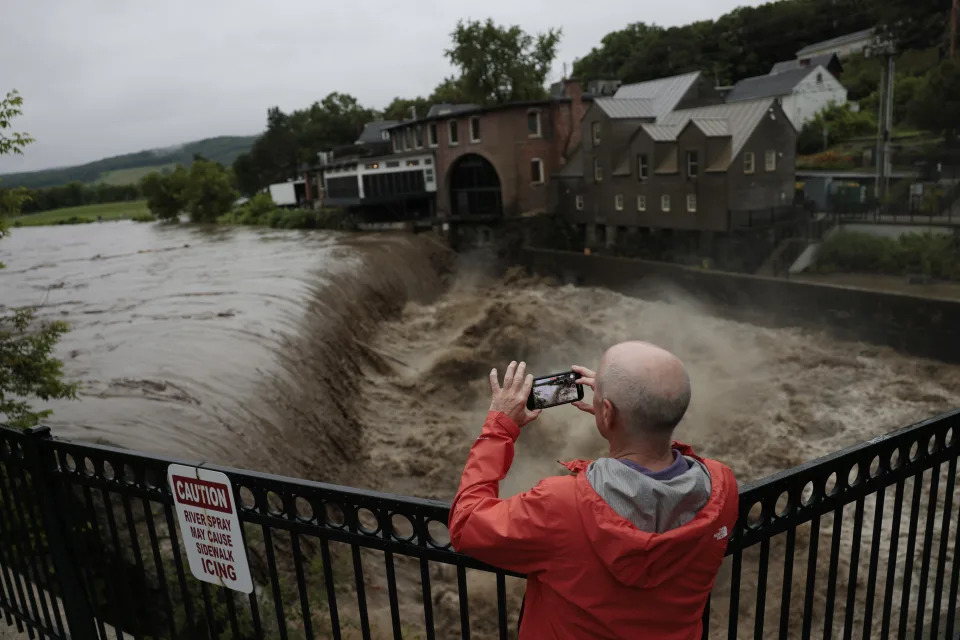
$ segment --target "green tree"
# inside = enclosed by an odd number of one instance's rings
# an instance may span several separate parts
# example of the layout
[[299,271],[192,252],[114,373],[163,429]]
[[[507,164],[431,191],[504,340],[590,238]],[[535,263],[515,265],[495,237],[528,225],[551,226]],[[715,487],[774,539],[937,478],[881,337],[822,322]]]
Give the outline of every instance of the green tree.
[[877,127],[877,121],[874,113],[867,111],[853,112],[849,104],[841,105],[831,103],[803,127],[798,137],[798,152],[802,154],[809,154],[824,150],[824,128],[827,132],[827,145],[829,146],[855,138],[875,134]]
[[153,214],[163,220],[175,220],[186,207],[186,194],[189,176],[187,170],[180,164],[173,171],[165,174],[158,172],[153,172],[144,177],[141,182],[141,191],[146,198],[148,207]]
[[429,99],[429,104],[449,103],[454,104],[467,102],[466,94],[462,88],[460,82],[454,77],[448,77],[441,82],[434,90]]
[[444,53],[460,72],[458,82],[468,102],[483,104],[498,104],[511,101],[542,98],[546,95],[545,82],[555,56],[562,31],[551,29],[534,37],[517,26],[504,27],[495,24],[491,18],[484,21],[460,21],[451,35],[453,46]]
[[246,196],[251,197],[257,193],[262,187],[262,179],[260,175],[260,169],[252,154],[248,152],[239,155],[232,165],[235,185],[239,192]]
[[185,194],[186,198],[186,207],[190,215],[192,222],[215,222],[217,218],[230,210],[237,197],[229,174],[222,165],[204,160],[197,160],[190,167]]
[[254,143],[249,153],[238,156],[234,162],[233,169],[238,188],[246,195],[251,196],[272,183],[283,182],[299,175],[301,164],[313,165],[316,161],[317,153],[331,148],[350,144],[356,139],[366,123],[375,118],[374,110],[363,108],[352,95],[334,92],[309,107],[288,114],[275,107],[268,109],[266,130]]
[[[69,329],[64,322],[37,322],[34,308],[12,309],[0,303],[0,422],[13,426],[24,427],[33,426],[52,412],[48,410],[34,411],[29,401],[31,397],[44,400],[76,397],[76,385],[62,381],[62,362],[53,357],[53,351],[59,338]],[[0,102],[0,154],[22,154],[24,147],[34,141],[28,134],[11,131],[12,120],[22,114],[22,99],[16,91],[10,91]],[[9,190],[0,197],[0,239],[8,234],[7,218],[18,214],[25,197],[25,190]]]
[[944,135],[949,144],[955,144],[960,130],[960,61],[948,59],[929,71],[916,91],[916,96],[910,108],[911,118],[917,126]]
[[696,70],[704,71],[711,80],[725,85],[746,77],[767,74],[774,62],[794,59],[796,51],[809,44],[874,26],[875,4],[865,0],[784,0],[755,7],[740,7],[714,21],[704,21],[667,29],[651,24],[635,23],[605,36],[598,47],[575,63],[573,74],[583,80],[612,79],[635,82]]
[[877,29],[881,38],[891,41],[898,51],[941,46],[945,43],[952,0],[884,0],[876,3]]
[[417,118],[421,118],[426,115],[431,105],[431,100],[419,96],[412,99],[408,99],[397,97],[384,109],[383,116],[384,120],[408,120],[413,118],[414,111]]

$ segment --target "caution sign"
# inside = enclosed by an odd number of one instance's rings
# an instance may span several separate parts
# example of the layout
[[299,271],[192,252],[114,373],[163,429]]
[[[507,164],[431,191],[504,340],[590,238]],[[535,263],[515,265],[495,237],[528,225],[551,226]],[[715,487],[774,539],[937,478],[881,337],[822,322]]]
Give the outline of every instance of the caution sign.
[[231,484],[227,476],[223,473],[202,468],[171,464],[168,468],[168,481],[172,491],[178,515],[180,529],[192,573],[198,579],[249,594],[253,588]]

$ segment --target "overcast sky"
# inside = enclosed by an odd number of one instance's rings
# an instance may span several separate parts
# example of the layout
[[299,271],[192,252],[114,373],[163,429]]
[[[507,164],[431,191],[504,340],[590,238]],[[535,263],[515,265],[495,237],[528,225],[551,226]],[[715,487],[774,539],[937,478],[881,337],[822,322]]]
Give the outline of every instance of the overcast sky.
[[509,0],[393,0],[2,0],[0,27],[0,93],[16,87],[24,98],[25,115],[15,121],[15,130],[27,131],[37,140],[22,157],[0,156],[0,173],[65,166],[144,149],[170,146],[206,137],[259,133],[264,127],[267,107],[278,104],[284,111],[304,107],[333,91],[352,93],[366,106],[382,109],[395,96],[427,95],[452,70],[442,53],[458,18],[493,19],[502,24],[518,24],[531,33],[561,26],[564,32],[551,81],[562,77],[562,65],[586,54],[607,33],[639,20],[669,26],[717,17],[739,5],[759,5],[761,0]]

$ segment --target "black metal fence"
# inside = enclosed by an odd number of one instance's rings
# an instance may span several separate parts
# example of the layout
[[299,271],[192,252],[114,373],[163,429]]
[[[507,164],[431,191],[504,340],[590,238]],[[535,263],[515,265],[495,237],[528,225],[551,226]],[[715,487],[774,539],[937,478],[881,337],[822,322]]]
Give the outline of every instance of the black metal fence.
[[759,209],[727,210],[727,229],[734,231],[739,229],[766,228],[788,225],[795,225],[805,221],[809,213],[799,206],[793,204],[785,206]]
[[[0,429],[0,613],[9,624],[35,638],[465,638],[514,637],[523,581],[452,551],[448,543],[448,504],[206,465],[229,476],[233,486],[256,590],[248,595],[199,582],[189,572],[166,477],[168,464],[182,461],[52,438],[46,427],[25,431]],[[704,637],[946,638],[957,632],[957,596],[960,573],[960,497],[956,480],[960,410],[885,435],[741,488],[741,514],[705,617]]]
[[[920,225],[938,227],[960,227],[960,207],[951,207],[943,209],[940,213],[922,212],[913,208],[896,209],[894,208],[884,211],[877,208],[865,208],[858,210],[847,209],[841,210],[835,210],[828,213],[829,217],[837,223],[850,222],[865,222],[887,224],[912,225]],[[957,213],[953,213],[956,208]]]

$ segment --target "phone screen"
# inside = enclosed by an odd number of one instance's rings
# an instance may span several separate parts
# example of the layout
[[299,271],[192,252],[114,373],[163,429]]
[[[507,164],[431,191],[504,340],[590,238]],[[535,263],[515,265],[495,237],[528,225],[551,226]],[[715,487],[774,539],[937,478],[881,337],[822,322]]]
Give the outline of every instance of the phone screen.
[[534,379],[530,397],[527,404],[530,409],[542,409],[576,401],[583,398],[582,386],[574,384],[579,375],[572,371]]

